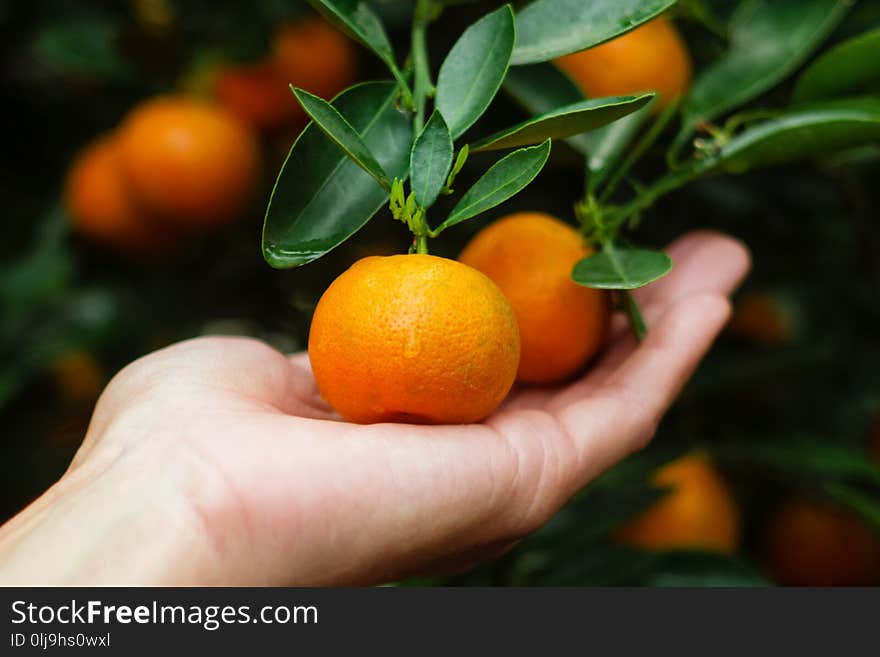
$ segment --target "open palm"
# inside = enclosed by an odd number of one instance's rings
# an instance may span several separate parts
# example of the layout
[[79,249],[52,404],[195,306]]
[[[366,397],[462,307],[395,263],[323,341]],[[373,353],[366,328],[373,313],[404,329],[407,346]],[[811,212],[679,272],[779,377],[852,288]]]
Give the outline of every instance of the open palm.
[[[123,522],[117,516],[162,508],[163,524],[150,531],[141,528],[128,540],[151,557],[113,568],[92,564],[90,579],[77,570],[58,572],[58,579],[142,583],[358,584],[381,582],[415,572],[463,566],[499,553],[550,518],[573,494],[607,468],[648,442],[661,418],[726,321],[729,295],[748,270],[748,254],[737,241],[711,233],[692,233],[670,246],[674,273],[638,294],[651,331],[643,343],[637,346],[620,317],[615,318],[610,342],[602,358],[581,379],[559,387],[517,389],[497,412],[480,425],[424,426],[397,424],[355,425],[341,421],[318,395],[305,353],[287,357],[262,343],[244,338],[202,338],[181,343],[144,357],[124,369],[107,388],[96,409],[86,440],[65,477],[92,491],[92,505],[111,496],[121,500],[92,531],[109,533]],[[174,548],[166,547],[167,533],[175,534]]]

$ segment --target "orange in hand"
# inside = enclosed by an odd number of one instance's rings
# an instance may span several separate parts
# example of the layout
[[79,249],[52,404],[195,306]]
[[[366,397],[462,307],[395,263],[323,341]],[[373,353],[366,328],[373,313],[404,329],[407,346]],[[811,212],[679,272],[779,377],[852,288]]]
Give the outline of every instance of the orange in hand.
[[371,256],[358,261],[332,283],[320,299],[312,320],[308,349],[313,372],[321,394],[345,419],[356,422],[471,423],[487,417],[502,401],[514,382],[519,356],[519,336],[513,311],[499,289],[484,275],[456,261],[429,255]]
[[687,91],[691,82],[692,66],[687,48],[674,26],[667,18],[660,16],[619,37],[593,48],[558,58],[555,63],[579,85],[587,97],[598,97],[628,95],[641,92],[657,91],[659,95],[657,107],[662,108]]
[[621,528],[616,535],[621,543],[639,548],[659,550],[686,549],[700,549],[730,554],[736,550],[739,532],[739,515],[735,501],[726,483],[712,465],[702,456],[690,454],[660,468],[652,477],[651,483],[659,487],[667,487],[672,489],[644,513]]
[[592,253],[580,234],[572,227],[548,215],[535,212],[524,212],[507,216],[479,232],[466,246],[459,257],[460,261],[482,272],[495,282],[509,300],[517,317],[522,343],[521,356],[517,380],[530,383],[550,383],[568,378],[584,366],[601,348],[605,338],[610,311],[607,293],[581,286],[571,281],[571,271],[576,262]]
[[200,228],[220,224],[237,216],[253,198],[259,178],[260,158],[258,143],[246,126],[222,108],[184,97],[161,97],[143,103],[132,111],[122,125],[119,134],[120,164],[134,198],[151,212],[181,227]]

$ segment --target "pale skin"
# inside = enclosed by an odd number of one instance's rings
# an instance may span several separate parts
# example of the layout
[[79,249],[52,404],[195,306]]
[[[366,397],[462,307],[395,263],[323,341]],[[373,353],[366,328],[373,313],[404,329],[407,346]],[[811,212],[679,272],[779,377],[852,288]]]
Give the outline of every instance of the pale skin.
[[130,364],[113,379],[99,400],[83,444],[61,481],[0,529],[0,582],[6,584],[269,585],[374,584],[417,573],[458,570],[499,554],[547,521],[573,494],[622,458],[648,444],[660,420],[729,317],[728,297],[749,270],[749,254],[739,242],[718,234],[697,231],[682,238],[667,249],[676,265],[670,276],[638,292],[651,331],[638,347],[619,316],[615,318],[607,350],[581,378],[557,387],[516,389],[500,409],[481,424],[452,426],[354,425],[341,421],[319,397],[304,353],[287,357],[260,342],[243,338],[199,338],[168,347]]

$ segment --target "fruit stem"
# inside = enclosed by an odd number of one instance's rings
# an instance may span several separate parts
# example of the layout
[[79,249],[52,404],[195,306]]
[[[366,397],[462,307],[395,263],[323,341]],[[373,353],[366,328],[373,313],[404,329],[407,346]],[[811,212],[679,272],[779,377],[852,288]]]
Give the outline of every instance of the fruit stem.
[[639,306],[630,290],[622,290],[619,296],[620,302],[627,317],[628,322],[631,329],[638,342],[642,342],[647,333],[647,327]]
[[415,108],[414,131],[417,135],[424,127],[426,108],[426,100],[433,87],[428,57],[427,42],[427,28],[430,21],[435,12],[432,0],[418,0],[413,17],[411,37],[412,43],[412,58],[414,70],[414,102]]
[[429,252],[427,245],[427,235],[416,235],[415,237],[416,253],[421,254],[428,254]]

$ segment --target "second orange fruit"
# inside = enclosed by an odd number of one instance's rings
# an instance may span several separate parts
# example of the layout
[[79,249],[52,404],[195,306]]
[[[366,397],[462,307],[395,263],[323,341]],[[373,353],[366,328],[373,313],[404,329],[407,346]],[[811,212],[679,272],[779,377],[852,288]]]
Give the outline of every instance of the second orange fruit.
[[455,424],[476,422],[488,416],[504,398],[514,382],[519,356],[519,335],[513,311],[501,292],[486,276],[458,262],[432,255],[369,256],[355,263],[329,286],[317,305],[310,330],[308,352],[317,385],[323,397],[347,420],[361,423],[394,422]]
[[686,92],[690,84],[692,72],[691,60],[686,46],[672,23],[662,15],[602,45],[556,59],[556,64],[576,82],[588,97],[619,96],[642,92],[655,91],[659,94],[658,107],[663,107]]
[[549,215],[535,212],[522,212],[505,217],[484,229],[466,245],[458,259],[482,272],[495,282],[510,302],[516,315],[522,342],[522,350],[517,380],[530,383],[550,383],[568,378],[585,365],[603,345],[610,313],[610,303],[605,292],[579,286],[571,280],[571,271],[576,262],[593,252],[574,228]]

